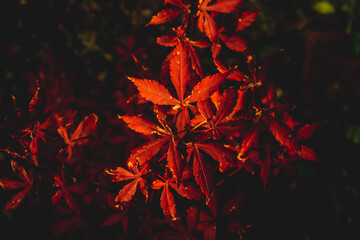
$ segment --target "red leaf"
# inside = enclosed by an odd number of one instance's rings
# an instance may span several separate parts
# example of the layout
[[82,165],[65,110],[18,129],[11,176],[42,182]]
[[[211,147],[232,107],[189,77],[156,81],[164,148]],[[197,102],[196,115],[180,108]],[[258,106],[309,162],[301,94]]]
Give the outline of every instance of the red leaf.
[[0,186],[4,189],[12,189],[10,190],[26,187],[28,184],[24,182],[20,182],[16,180],[14,180],[3,178],[5,179],[0,179]]
[[245,91],[244,91],[240,89],[238,89],[237,93],[238,97],[237,98],[235,107],[234,107],[232,112],[228,115],[229,120],[230,119],[238,112],[244,108],[245,100]]
[[134,173],[130,172],[127,170],[121,167],[117,167],[115,170],[107,169],[104,171],[112,178],[110,179],[114,182],[116,182],[133,179],[137,177]]
[[170,72],[171,80],[177,92],[180,102],[183,102],[183,100],[187,84],[190,79],[190,70],[189,61],[188,50],[186,46],[181,42],[179,42],[179,43],[176,47],[173,52],[173,56],[170,61]]
[[77,141],[77,144],[83,144],[87,142],[88,140],[87,138],[92,134],[93,134],[96,128],[96,124],[98,119],[97,115],[93,114],[89,114],[91,115],[86,116],[83,120],[78,126],[77,128],[72,135],[70,141],[73,142]]
[[268,179],[269,181],[272,159],[271,161],[270,150],[268,149],[267,148],[264,160],[262,161],[261,168],[260,177],[263,179],[264,189],[267,189],[268,185]]
[[219,170],[222,172],[235,165],[234,160],[236,157],[234,153],[230,150],[226,148],[222,145],[219,143],[197,143],[196,146],[211,156],[212,158],[220,163]]
[[285,146],[292,150],[296,150],[296,151],[300,150],[300,148],[296,141],[296,137],[292,134],[288,128],[277,121],[272,117],[271,118],[270,116],[266,118],[269,124],[270,130],[278,142],[283,146]]
[[240,52],[246,51],[244,50],[248,49],[246,42],[246,40],[237,35],[233,35],[230,37],[225,36],[224,34],[220,34],[220,39],[224,42],[226,46],[232,50]]
[[136,193],[137,187],[140,180],[141,182],[141,178],[137,178],[133,181],[132,181],[123,187],[124,188],[120,190],[116,198],[115,197],[115,202],[121,203],[130,201],[135,193]]
[[168,165],[167,165],[170,170],[172,171],[175,181],[179,181],[181,179],[182,165],[182,157],[179,150],[178,150],[175,142],[173,138],[172,138],[169,143],[169,147],[167,157]]
[[185,197],[188,199],[200,200],[201,196],[201,192],[200,194],[199,189],[196,188],[191,184],[187,182],[181,183],[179,185],[175,183],[169,182],[169,184],[172,188],[176,190],[177,193],[183,197]]
[[299,157],[300,157],[305,160],[307,160],[318,161],[317,157],[313,150],[310,148],[306,146],[302,145],[301,146],[300,145],[301,149],[298,153],[297,153]]
[[8,211],[10,211],[16,209],[22,202],[25,198],[30,189],[31,188],[25,188],[25,189],[17,193],[12,195],[12,197],[10,201],[6,202],[5,206],[5,210]]
[[209,122],[212,122],[214,115],[214,106],[210,100],[206,99],[207,100],[199,101],[197,104],[198,109],[200,113],[204,118],[206,120]]
[[199,16],[199,20],[202,19],[200,23],[203,23],[203,26],[200,28],[199,26],[200,31],[202,27],[203,28],[205,32],[205,33],[209,38],[211,42],[215,42],[217,37],[217,27],[215,22],[213,18],[205,11]]
[[29,113],[32,117],[33,116],[40,114],[44,110],[45,104],[45,96],[44,92],[40,88],[38,84],[39,84],[37,81],[37,88],[35,94],[31,100],[29,104]]
[[162,135],[166,134],[166,130],[162,129],[157,125],[146,118],[145,117],[137,116],[129,116],[125,115],[123,116],[119,116],[119,118],[123,120],[127,123],[128,127],[135,131],[146,135],[150,135],[155,134]]
[[[249,77],[244,73],[236,69],[232,69],[230,74],[227,77],[227,79],[229,79],[237,81],[249,81]],[[219,60],[215,59],[214,62],[217,68],[220,73],[225,73],[229,71],[230,70],[223,66]]]
[[157,38],[157,43],[160,45],[168,47],[173,47],[177,45],[178,41],[177,36],[173,35],[164,35],[162,36]]
[[165,23],[174,19],[181,13],[184,11],[181,9],[165,9],[161,11],[157,14],[158,15],[153,16],[150,22],[146,24],[146,26],[151,25],[153,25]]
[[313,135],[315,131],[318,127],[319,125],[315,123],[311,124],[307,124],[305,125],[300,129],[299,129],[296,135],[298,140],[305,140],[309,138]]
[[196,146],[195,148],[194,146],[193,155],[194,153],[193,164],[193,173],[195,177],[195,179],[201,190],[206,196],[207,200],[206,199],[207,205],[209,202],[214,194],[213,186],[212,175],[210,171],[210,167],[208,165],[204,160],[202,155]]
[[193,47],[192,48],[191,44],[187,44],[187,49],[188,47],[189,54],[191,61],[192,67],[199,76],[201,78],[203,78],[203,73],[200,62],[199,58]]
[[216,91],[219,85],[223,83],[226,77],[229,73],[224,74],[219,73],[209,76],[206,77],[199,82],[193,89],[191,95],[186,98],[184,102],[195,102],[204,100],[210,97],[210,95]]
[[167,215],[171,216],[174,221],[176,218],[176,209],[175,204],[172,193],[171,194],[167,181],[164,186],[164,188],[160,198],[161,202],[161,206],[165,215]]
[[243,0],[218,0],[213,4],[204,8],[208,11],[212,11],[224,13],[229,13],[234,11],[242,4]]
[[158,153],[163,145],[168,141],[169,141],[170,137],[166,137],[158,140],[154,140],[141,145],[133,150],[132,151],[130,156],[127,161],[128,166],[134,166],[137,162],[141,165],[148,161]]
[[164,0],[164,4],[165,6],[168,2],[169,3],[173,5],[183,8],[187,8],[186,7],[185,3],[181,0]]
[[251,25],[252,23],[256,18],[259,13],[259,11],[246,11],[248,12],[243,12],[240,18],[238,19],[238,23],[236,27],[236,31],[238,31],[242,30],[247,27]]
[[215,118],[214,119],[215,123],[213,124],[216,125],[225,119],[225,117],[229,115],[231,113],[235,106],[236,105],[237,95],[236,91],[233,89],[226,89],[220,99],[218,106],[218,107]]
[[135,85],[138,89],[141,95],[141,96],[157,105],[179,105],[180,101],[176,98],[172,97],[168,90],[162,85],[157,82],[152,80],[142,79],[138,79],[130,77],[128,77]]
[[258,143],[258,137],[259,129],[258,124],[251,129],[244,135],[239,154],[240,157],[244,155],[248,150]]

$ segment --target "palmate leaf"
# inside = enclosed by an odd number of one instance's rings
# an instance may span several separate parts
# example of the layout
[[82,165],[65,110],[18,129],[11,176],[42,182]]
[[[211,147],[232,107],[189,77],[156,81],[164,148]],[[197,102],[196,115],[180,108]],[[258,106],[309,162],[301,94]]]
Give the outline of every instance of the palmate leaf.
[[95,133],[96,128],[96,124],[98,119],[97,115],[93,114],[86,116],[80,123],[76,129],[71,135],[71,137],[69,137],[69,135],[68,130],[66,126],[60,127],[57,130],[59,134],[63,139],[66,145],[67,145],[65,149],[64,150],[68,153],[67,160],[70,160],[72,156],[74,146],[76,145],[80,145],[88,143],[89,139],[89,137]]
[[199,5],[199,10],[198,27],[200,31],[205,32],[206,36],[210,39],[211,42],[215,43],[217,39],[217,26],[214,20],[207,11],[212,11],[222,13],[229,13],[234,11],[241,5],[242,1],[243,0],[219,0],[209,6],[208,5],[210,1],[208,0],[204,0],[206,1],[201,1]]
[[105,169],[105,173],[109,175],[111,179],[115,182],[127,180],[132,180],[132,181],[124,186],[119,192],[116,198],[115,197],[115,202],[120,203],[122,203],[127,202],[131,200],[135,194],[137,190],[138,185],[141,191],[147,199],[148,197],[148,193],[145,186],[146,182],[146,181],[142,176],[147,173],[148,164],[143,165],[139,171],[138,166],[131,166],[132,172],[120,167],[118,167],[114,170]]
[[171,216],[171,217],[174,221],[176,218],[176,207],[173,196],[169,188],[168,180],[164,182],[160,180],[155,180],[152,185],[152,188],[155,189],[159,189],[163,188],[163,190],[160,199],[160,204],[164,214],[165,215]]
[[13,194],[11,198],[12,199],[5,203],[5,209],[6,211],[10,211],[16,209],[23,201],[32,187],[33,183],[33,171],[32,171],[28,174],[23,166],[17,163],[18,162],[11,161],[11,164],[14,172],[22,181],[15,180],[9,179],[3,178],[5,179],[0,179],[0,186],[4,189],[9,189],[13,190],[18,189],[23,189],[17,193]]

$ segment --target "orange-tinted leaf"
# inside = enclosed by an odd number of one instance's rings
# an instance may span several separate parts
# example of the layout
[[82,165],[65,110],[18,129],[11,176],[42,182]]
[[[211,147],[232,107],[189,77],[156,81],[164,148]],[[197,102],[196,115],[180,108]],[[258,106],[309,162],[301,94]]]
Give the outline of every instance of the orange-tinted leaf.
[[[248,81],[249,79],[249,77],[244,73],[243,72],[236,69],[232,69],[230,74],[227,77],[227,79],[229,79],[237,81]],[[225,73],[229,71],[229,69],[228,69],[224,66],[222,64],[219,60],[215,59],[214,62],[217,68],[220,73]]]
[[147,118],[140,116],[131,116],[126,115],[118,117],[127,123],[128,127],[135,131],[146,135],[150,135],[155,134],[162,135],[166,133],[164,129],[162,129],[154,123],[147,119]]
[[238,19],[238,23],[236,27],[236,31],[238,31],[242,30],[247,27],[251,25],[252,23],[256,18],[259,13],[259,11],[246,11],[248,12],[243,12],[240,18]]
[[148,161],[158,153],[163,145],[168,141],[169,141],[170,137],[168,137],[157,140],[150,141],[132,150],[131,154],[127,161],[128,166],[132,166],[136,165],[137,162],[141,165]]
[[200,113],[204,118],[206,120],[212,122],[214,115],[214,106],[211,101],[207,99],[208,100],[199,101],[197,104],[198,109]]
[[187,182],[181,183],[180,182],[179,186],[175,183],[173,183],[169,182],[168,184],[174,189],[175,189],[177,193],[183,197],[185,197],[188,199],[200,200],[201,196],[201,193],[198,191],[200,190],[196,188],[191,184]]
[[118,167],[114,170],[110,169],[106,169],[105,172],[106,173],[108,174],[113,182],[117,182],[127,180],[133,179],[137,177],[134,173],[130,172],[127,170],[121,167]]
[[133,181],[132,181],[126,185],[125,185],[123,189],[120,190],[116,198],[115,197],[115,202],[121,203],[130,201],[135,193],[136,193],[137,187],[138,184],[141,179],[142,178],[137,178]]
[[205,201],[209,202],[209,201],[213,196],[213,186],[212,175],[210,171],[210,167],[208,165],[204,160],[202,155],[197,147],[194,147],[193,154],[194,154],[193,163],[193,173],[195,177],[195,179],[201,190],[206,196],[207,200]]
[[172,47],[176,46],[177,42],[178,44],[177,37],[174,35],[164,35],[162,36],[157,38],[157,43],[160,45],[168,47]]
[[199,82],[193,89],[191,95],[186,98],[185,101],[188,102],[195,102],[204,100],[210,97],[210,95],[216,91],[219,85],[223,83],[226,77],[229,73],[224,74],[219,73],[206,77]]
[[234,11],[242,4],[243,0],[218,0],[213,4],[204,8],[208,11],[212,11],[224,13],[229,13]]
[[200,78],[203,78],[203,73],[200,62],[199,58],[193,47],[192,48],[191,44],[187,44],[187,46],[189,53],[189,57],[190,55],[192,69],[197,73]]
[[178,181],[181,179],[182,165],[182,157],[179,150],[178,150],[175,142],[173,138],[172,138],[169,143],[169,147],[167,156],[168,166],[167,164],[168,167],[172,172],[175,180]]
[[157,82],[152,80],[142,79],[138,79],[130,77],[129,78],[135,85],[139,91],[141,95],[141,96],[157,105],[179,105],[180,101],[176,98],[172,97],[168,90],[164,86]]
[[213,18],[205,11],[201,14],[200,13],[199,19],[202,18],[203,24],[203,28],[205,32],[205,33],[209,38],[211,42],[215,42],[217,37],[217,27],[215,22]]
[[232,112],[228,115],[229,120],[230,119],[238,112],[244,108],[245,100],[245,91],[244,91],[240,89],[238,89],[237,94],[238,97],[237,98],[235,107],[234,107]]
[[174,19],[181,13],[184,11],[181,9],[165,9],[161,11],[157,14],[158,15],[153,16],[150,22],[146,24],[146,26],[151,25],[153,25],[165,23]]
[[175,204],[172,193],[171,194],[167,181],[164,186],[164,188],[160,198],[161,202],[161,206],[163,210],[164,214],[164,215],[168,215],[172,217],[172,219],[176,219],[176,209]]
[[190,70],[189,59],[188,50],[186,46],[181,42],[179,42],[173,52],[173,56],[170,61],[170,72],[171,80],[177,92],[177,93],[181,103],[183,100],[187,84],[190,79]]

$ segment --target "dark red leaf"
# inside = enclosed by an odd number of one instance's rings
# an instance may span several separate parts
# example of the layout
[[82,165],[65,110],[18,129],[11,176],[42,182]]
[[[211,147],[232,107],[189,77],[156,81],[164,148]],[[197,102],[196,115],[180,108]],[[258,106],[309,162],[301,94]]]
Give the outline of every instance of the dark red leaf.
[[300,140],[304,140],[308,139],[314,134],[316,129],[317,129],[319,125],[315,123],[311,124],[307,124],[305,125],[300,129],[299,129],[296,135],[297,139]]
[[274,118],[270,116],[266,118],[269,124],[270,130],[278,142],[282,145],[287,147],[292,150],[293,150],[297,151],[301,149],[297,143],[296,138],[292,132],[284,125],[275,120]]

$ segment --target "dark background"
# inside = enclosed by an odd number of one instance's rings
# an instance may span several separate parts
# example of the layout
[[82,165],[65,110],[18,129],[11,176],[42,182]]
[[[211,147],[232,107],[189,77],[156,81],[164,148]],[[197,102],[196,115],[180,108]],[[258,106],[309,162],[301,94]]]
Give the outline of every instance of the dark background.
[[[284,50],[273,67],[269,77],[276,87],[278,94],[292,100],[296,107],[293,113],[296,120],[305,123],[317,122],[321,125],[308,144],[317,153],[319,162],[299,162],[294,176],[280,176],[271,192],[262,191],[260,179],[247,183],[251,176],[240,177],[238,187],[246,197],[247,209],[244,213],[246,223],[253,224],[244,239],[360,239],[359,227],[360,179],[360,120],[359,116],[360,94],[360,4],[354,0],[337,1],[333,0],[318,1],[314,0],[249,0],[243,5],[244,10],[261,10],[260,14],[254,24],[241,33],[257,56],[259,63],[269,53],[280,49]],[[116,45],[125,46],[130,35],[136,38],[135,46],[128,51],[137,53],[142,62],[155,72],[160,70],[161,64],[169,49],[155,45],[155,38],[169,31],[166,25],[144,27],[151,17],[162,8],[162,0],[152,1],[75,0],[59,1],[3,0],[0,6],[2,19],[0,81],[1,91],[16,95],[19,106],[25,107],[32,96],[28,90],[31,84],[25,77],[28,73],[38,74],[40,65],[47,61],[50,52],[58,67],[71,78],[74,95],[91,103],[87,107],[83,101],[74,107],[101,114],[102,106],[108,106],[117,101],[116,91],[122,91],[125,87],[123,79],[125,75],[136,74],[136,69],[130,67],[129,58],[116,52]],[[38,209],[23,208],[12,212],[0,211],[1,231],[10,232],[16,236],[22,231],[47,237],[50,231],[48,218],[51,214],[39,213]],[[2,207],[10,196],[1,191]],[[5,160],[0,156],[0,162]]]

